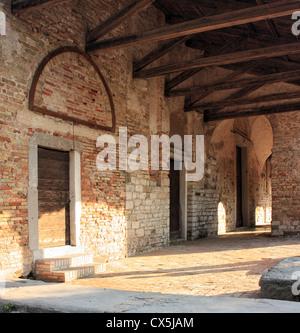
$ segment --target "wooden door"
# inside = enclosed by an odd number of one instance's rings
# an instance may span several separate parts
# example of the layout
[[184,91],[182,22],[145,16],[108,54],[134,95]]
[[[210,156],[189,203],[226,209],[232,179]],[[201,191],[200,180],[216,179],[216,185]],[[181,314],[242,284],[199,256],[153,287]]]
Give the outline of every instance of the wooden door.
[[242,195],[242,148],[240,147],[236,147],[236,228],[241,227],[243,226],[242,205],[243,200]]
[[70,244],[70,211],[69,204],[70,200],[69,185],[69,152],[58,151],[44,148],[38,148],[38,201],[39,219],[38,223],[39,233],[39,248],[62,246]]
[[173,238],[178,238],[181,236],[180,219],[180,171],[178,170],[174,170],[174,160],[170,160],[170,172],[169,176],[170,180],[170,237]]

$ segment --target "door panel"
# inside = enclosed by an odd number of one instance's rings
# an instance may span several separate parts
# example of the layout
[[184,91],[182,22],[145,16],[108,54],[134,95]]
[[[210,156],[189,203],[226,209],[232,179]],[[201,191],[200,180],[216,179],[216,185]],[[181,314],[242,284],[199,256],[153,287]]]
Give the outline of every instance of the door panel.
[[174,160],[170,160],[170,175],[169,173],[170,181],[170,234],[171,238],[177,238],[181,236],[180,219],[180,171],[178,170],[174,170]]
[[242,150],[239,146],[236,149],[236,228],[241,227],[243,226],[242,205],[243,200],[242,195]]
[[38,200],[39,220],[38,224],[39,230],[39,247],[41,248],[68,245],[70,244],[70,220],[69,203],[70,199],[69,186],[69,153],[67,152],[57,151],[44,148],[38,148]]

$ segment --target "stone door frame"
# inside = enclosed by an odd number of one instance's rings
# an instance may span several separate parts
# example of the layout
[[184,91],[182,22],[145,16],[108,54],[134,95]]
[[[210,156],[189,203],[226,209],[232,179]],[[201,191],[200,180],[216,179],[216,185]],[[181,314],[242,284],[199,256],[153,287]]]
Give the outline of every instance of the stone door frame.
[[[80,228],[81,206],[81,158],[82,144],[75,141],[46,134],[42,133],[35,133],[30,141],[29,148],[29,175],[28,198],[28,212],[29,234],[29,248],[33,254],[34,260],[39,259],[78,253],[81,253],[80,240]],[[70,241],[71,245],[47,248],[39,249],[39,242],[38,209],[38,146],[52,149],[66,151],[68,151],[70,155]]]

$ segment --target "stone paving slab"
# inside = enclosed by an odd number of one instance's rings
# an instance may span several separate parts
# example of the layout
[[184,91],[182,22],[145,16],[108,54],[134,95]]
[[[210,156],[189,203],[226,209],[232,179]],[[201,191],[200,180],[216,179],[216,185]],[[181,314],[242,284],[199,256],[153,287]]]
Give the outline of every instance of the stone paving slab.
[[244,298],[260,298],[259,282],[262,275],[285,258],[298,256],[300,252],[300,237],[280,238],[274,238],[260,229],[254,232],[247,230],[194,241],[174,244],[167,248],[138,256],[120,260],[116,262],[107,264],[106,271],[93,278],[77,280],[69,283],[90,287],[114,289],[141,292],[153,292],[167,294],[198,296],[210,296]]
[[146,254],[130,258],[123,259],[107,265],[107,271],[95,277],[62,284],[45,283],[40,281],[26,280],[7,281],[4,294],[0,296],[0,302],[8,302],[62,312],[73,312],[152,313],[207,313],[211,312],[222,313],[226,312],[243,313],[265,313],[300,312],[300,302],[280,301],[260,298],[260,290],[259,281],[264,274],[281,261],[289,257],[297,257],[300,253],[300,237],[280,238],[273,238],[262,232],[237,232],[212,238],[176,244],[169,247]]
[[39,281],[27,280],[15,280],[6,282],[6,292],[0,298],[0,303],[5,304],[10,303],[19,306],[24,306],[41,311],[48,312],[77,313],[183,313],[187,313],[191,314],[196,313],[300,313],[300,304],[295,302],[281,301],[261,299],[253,299],[226,297],[213,297],[197,296],[175,295],[155,293],[148,293],[95,288],[75,285],[54,283],[47,283]]

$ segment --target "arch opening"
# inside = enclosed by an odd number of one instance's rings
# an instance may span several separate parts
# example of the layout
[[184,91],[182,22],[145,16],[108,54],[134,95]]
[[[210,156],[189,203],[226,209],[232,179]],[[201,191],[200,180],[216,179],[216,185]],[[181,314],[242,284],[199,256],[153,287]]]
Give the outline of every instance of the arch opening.
[[218,197],[218,232],[227,232],[235,230],[238,227],[249,227],[270,225],[272,218],[271,162],[273,143],[273,132],[271,124],[266,116],[257,116],[259,117],[240,118],[222,121],[215,129],[212,135],[210,153],[215,159],[216,186],[216,190]]

